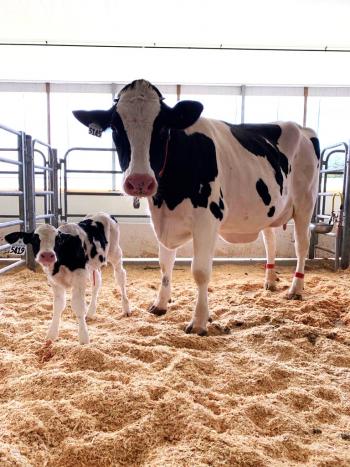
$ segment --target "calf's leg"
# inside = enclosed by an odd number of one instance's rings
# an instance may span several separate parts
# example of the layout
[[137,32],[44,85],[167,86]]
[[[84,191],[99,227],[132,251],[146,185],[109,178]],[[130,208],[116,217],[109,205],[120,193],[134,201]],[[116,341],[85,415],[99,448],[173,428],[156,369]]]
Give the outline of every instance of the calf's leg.
[[87,270],[82,271],[75,271],[76,274],[73,281],[72,288],[72,297],[71,302],[72,308],[77,317],[78,321],[78,326],[79,340],[80,344],[89,344],[89,338],[88,331],[86,323],[86,315],[87,310],[85,298],[88,275]]
[[168,304],[170,300],[171,294],[171,289],[172,273],[175,260],[176,256],[176,250],[170,250],[165,247],[159,242],[159,261],[161,272],[161,284],[160,288],[158,292],[158,296],[154,304],[149,308],[149,312],[158,316],[164,315],[167,311]]
[[276,290],[276,275],[275,268],[276,246],[276,241],[275,230],[272,228],[267,228],[262,231],[264,244],[265,245],[266,255],[267,262],[265,266],[265,281],[264,285],[265,289],[273,291]]
[[118,283],[120,289],[122,300],[122,307],[123,315],[127,316],[131,316],[131,312],[126,290],[126,272],[124,268],[123,268],[121,256],[119,259],[112,263],[113,264],[114,272],[114,276],[116,280]]
[[87,313],[87,318],[93,318],[96,313],[96,312],[98,293],[102,283],[101,273],[102,272],[98,269],[91,272],[92,293],[90,302]]
[[59,331],[59,327],[61,315],[66,305],[66,292],[64,288],[59,286],[55,284],[52,284],[53,294],[54,295],[53,300],[53,313],[52,320],[47,333],[47,339],[54,340],[58,338]]

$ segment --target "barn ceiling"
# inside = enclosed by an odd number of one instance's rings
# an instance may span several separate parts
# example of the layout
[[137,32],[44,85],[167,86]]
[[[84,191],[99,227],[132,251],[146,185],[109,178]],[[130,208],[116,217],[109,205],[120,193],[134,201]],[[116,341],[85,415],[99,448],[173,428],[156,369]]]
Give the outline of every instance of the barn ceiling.
[[[173,2],[162,0],[136,0],[129,2],[114,0],[0,0],[0,57],[1,61],[0,80],[12,79],[23,80],[84,80],[88,81],[129,80],[129,75],[159,76],[158,82],[194,82],[239,83],[321,84],[331,78],[330,84],[350,84],[349,62],[350,46],[350,0],[342,0],[179,0]],[[328,71],[323,75],[323,69],[333,65],[340,69],[330,77]]]
[[246,0],[242,1],[228,0],[178,0],[174,2],[159,0],[136,0],[128,2],[116,0],[1,0],[0,41],[5,42],[96,44],[147,46],[216,47],[330,49],[350,49],[350,35],[349,30],[350,0]]

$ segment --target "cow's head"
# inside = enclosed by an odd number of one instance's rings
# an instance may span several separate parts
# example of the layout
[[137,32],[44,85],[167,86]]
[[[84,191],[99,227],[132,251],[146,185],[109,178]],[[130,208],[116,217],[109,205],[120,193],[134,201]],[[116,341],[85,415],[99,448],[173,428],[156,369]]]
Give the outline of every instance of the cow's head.
[[95,127],[105,130],[110,127],[112,128],[113,138],[118,154],[121,169],[124,173],[123,188],[126,193],[133,196],[144,197],[154,195],[157,190],[159,174],[164,164],[167,143],[170,129],[183,130],[194,124],[201,114],[203,107],[201,103],[194,101],[180,101],[172,108],[166,105],[161,94],[157,88],[147,81],[143,80],[137,80],[124,87],[120,92],[114,106],[106,111],[97,110],[89,111],[78,110],[73,112],[74,116],[82,123],[91,128]]
[[70,235],[62,233],[49,224],[44,224],[37,227],[35,231],[30,233],[24,232],[13,232],[4,236],[7,242],[11,244],[15,243],[21,238],[25,244],[31,244],[32,246],[35,259],[41,266],[46,267],[53,266],[57,259],[55,250],[58,243],[63,241],[65,237],[70,237]]

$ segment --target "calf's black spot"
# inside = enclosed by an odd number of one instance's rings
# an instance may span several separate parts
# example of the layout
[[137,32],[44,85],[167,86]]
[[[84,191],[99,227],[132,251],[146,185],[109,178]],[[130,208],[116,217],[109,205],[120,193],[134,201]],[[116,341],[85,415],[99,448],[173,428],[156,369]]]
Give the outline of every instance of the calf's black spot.
[[259,195],[263,201],[266,206],[268,206],[269,205],[271,201],[271,197],[267,186],[262,179],[259,179],[256,183],[256,189]]
[[94,258],[97,254],[97,250],[95,242],[97,240],[100,244],[102,249],[105,250],[107,243],[108,243],[105,234],[104,227],[102,223],[98,221],[94,221],[91,219],[86,219],[77,224],[86,232],[89,241],[92,246],[90,253],[91,258]]
[[87,261],[87,257],[85,254],[83,245],[79,236],[72,235],[68,234],[60,233],[56,236],[54,250],[57,256],[57,260],[52,271],[52,276],[58,273],[61,266],[66,266],[71,272],[79,268],[84,269]]

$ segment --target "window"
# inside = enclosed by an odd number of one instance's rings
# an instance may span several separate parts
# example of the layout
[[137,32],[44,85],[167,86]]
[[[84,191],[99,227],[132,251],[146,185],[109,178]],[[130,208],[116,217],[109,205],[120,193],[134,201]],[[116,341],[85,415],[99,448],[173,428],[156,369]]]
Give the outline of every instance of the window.
[[247,123],[265,123],[279,121],[293,121],[302,125],[303,121],[304,105],[303,88],[282,88],[247,87],[246,91],[244,121]]
[[181,100],[187,99],[200,101],[204,107],[202,114],[203,117],[216,119],[226,121],[229,123],[240,123],[241,117],[241,104],[240,87],[231,87],[227,86],[222,87],[214,86],[181,86]]

